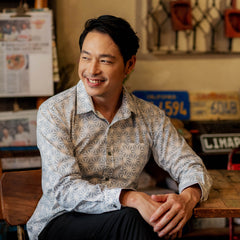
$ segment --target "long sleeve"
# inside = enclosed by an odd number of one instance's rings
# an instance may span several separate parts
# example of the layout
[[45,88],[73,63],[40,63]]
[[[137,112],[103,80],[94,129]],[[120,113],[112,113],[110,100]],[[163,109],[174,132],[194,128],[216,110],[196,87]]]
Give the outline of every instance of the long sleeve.
[[200,187],[202,192],[201,201],[203,201],[207,199],[212,184],[212,180],[205,167],[200,157],[199,158],[192,149],[186,142],[182,136],[178,134],[178,133],[171,123],[167,117],[163,117],[163,122],[156,135],[155,136],[155,142],[153,150],[153,154],[156,161],[158,165],[159,165],[169,173],[174,180],[178,182],[179,186],[179,191],[180,193],[186,188],[197,183]]

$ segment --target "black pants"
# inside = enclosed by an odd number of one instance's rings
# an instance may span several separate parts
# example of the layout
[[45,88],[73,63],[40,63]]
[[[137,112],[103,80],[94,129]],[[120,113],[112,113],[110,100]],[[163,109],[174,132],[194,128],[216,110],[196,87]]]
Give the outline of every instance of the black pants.
[[158,240],[160,239],[154,231],[153,233],[153,228],[147,223],[146,223],[136,209],[126,207],[120,210],[101,214],[86,214],[74,212],[69,212],[59,216],[52,220],[43,230],[39,236],[39,240],[107,240]]

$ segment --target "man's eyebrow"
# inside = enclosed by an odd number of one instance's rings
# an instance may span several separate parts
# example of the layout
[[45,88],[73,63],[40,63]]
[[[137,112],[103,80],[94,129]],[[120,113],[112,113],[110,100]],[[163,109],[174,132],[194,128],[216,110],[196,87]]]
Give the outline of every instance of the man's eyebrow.
[[90,55],[90,53],[88,51],[84,50],[83,50],[80,52],[88,55]]
[[116,57],[110,54],[102,54],[101,53],[100,58],[108,58],[115,59]]
[[[100,54],[100,56],[98,57],[103,58],[108,58],[115,59],[116,57],[110,54]],[[92,54],[85,50],[81,50],[83,51],[80,53],[90,55]]]

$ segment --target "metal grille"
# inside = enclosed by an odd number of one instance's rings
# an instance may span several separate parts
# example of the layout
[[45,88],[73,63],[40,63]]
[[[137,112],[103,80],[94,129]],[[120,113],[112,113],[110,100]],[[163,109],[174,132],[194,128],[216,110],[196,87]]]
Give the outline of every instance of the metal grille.
[[[187,3],[188,1],[184,0],[147,0],[147,6],[148,10],[147,19],[147,46],[149,51],[157,53],[170,54],[178,54],[180,53],[189,54],[203,53],[240,54],[240,11],[236,7],[236,1],[226,0],[189,0],[189,4],[189,6],[182,3]],[[171,2],[177,3],[175,7],[179,7],[179,12],[182,13],[180,17],[184,15],[184,11],[189,11],[191,17],[190,22],[186,23],[186,19],[182,22],[184,26],[191,25],[185,29],[174,29],[173,20],[173,11],[171,11]],[[225,10],[228,9],[236,11],[235,17],[235,21],[237,21],[236,37],[227,37],[225,31]]]

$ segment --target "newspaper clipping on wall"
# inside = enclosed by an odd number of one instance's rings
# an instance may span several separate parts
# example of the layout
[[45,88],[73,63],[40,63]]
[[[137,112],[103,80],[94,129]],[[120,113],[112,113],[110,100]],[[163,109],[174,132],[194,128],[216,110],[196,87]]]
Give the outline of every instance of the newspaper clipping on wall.
[[29,12],[29,17],[13,17],[13,13],[1,13],[0,16],[0,96],[4,97],[13,96],[45,96],[53,94],[53,84],[52,61],[52,18],[51,11],[41,12]]

